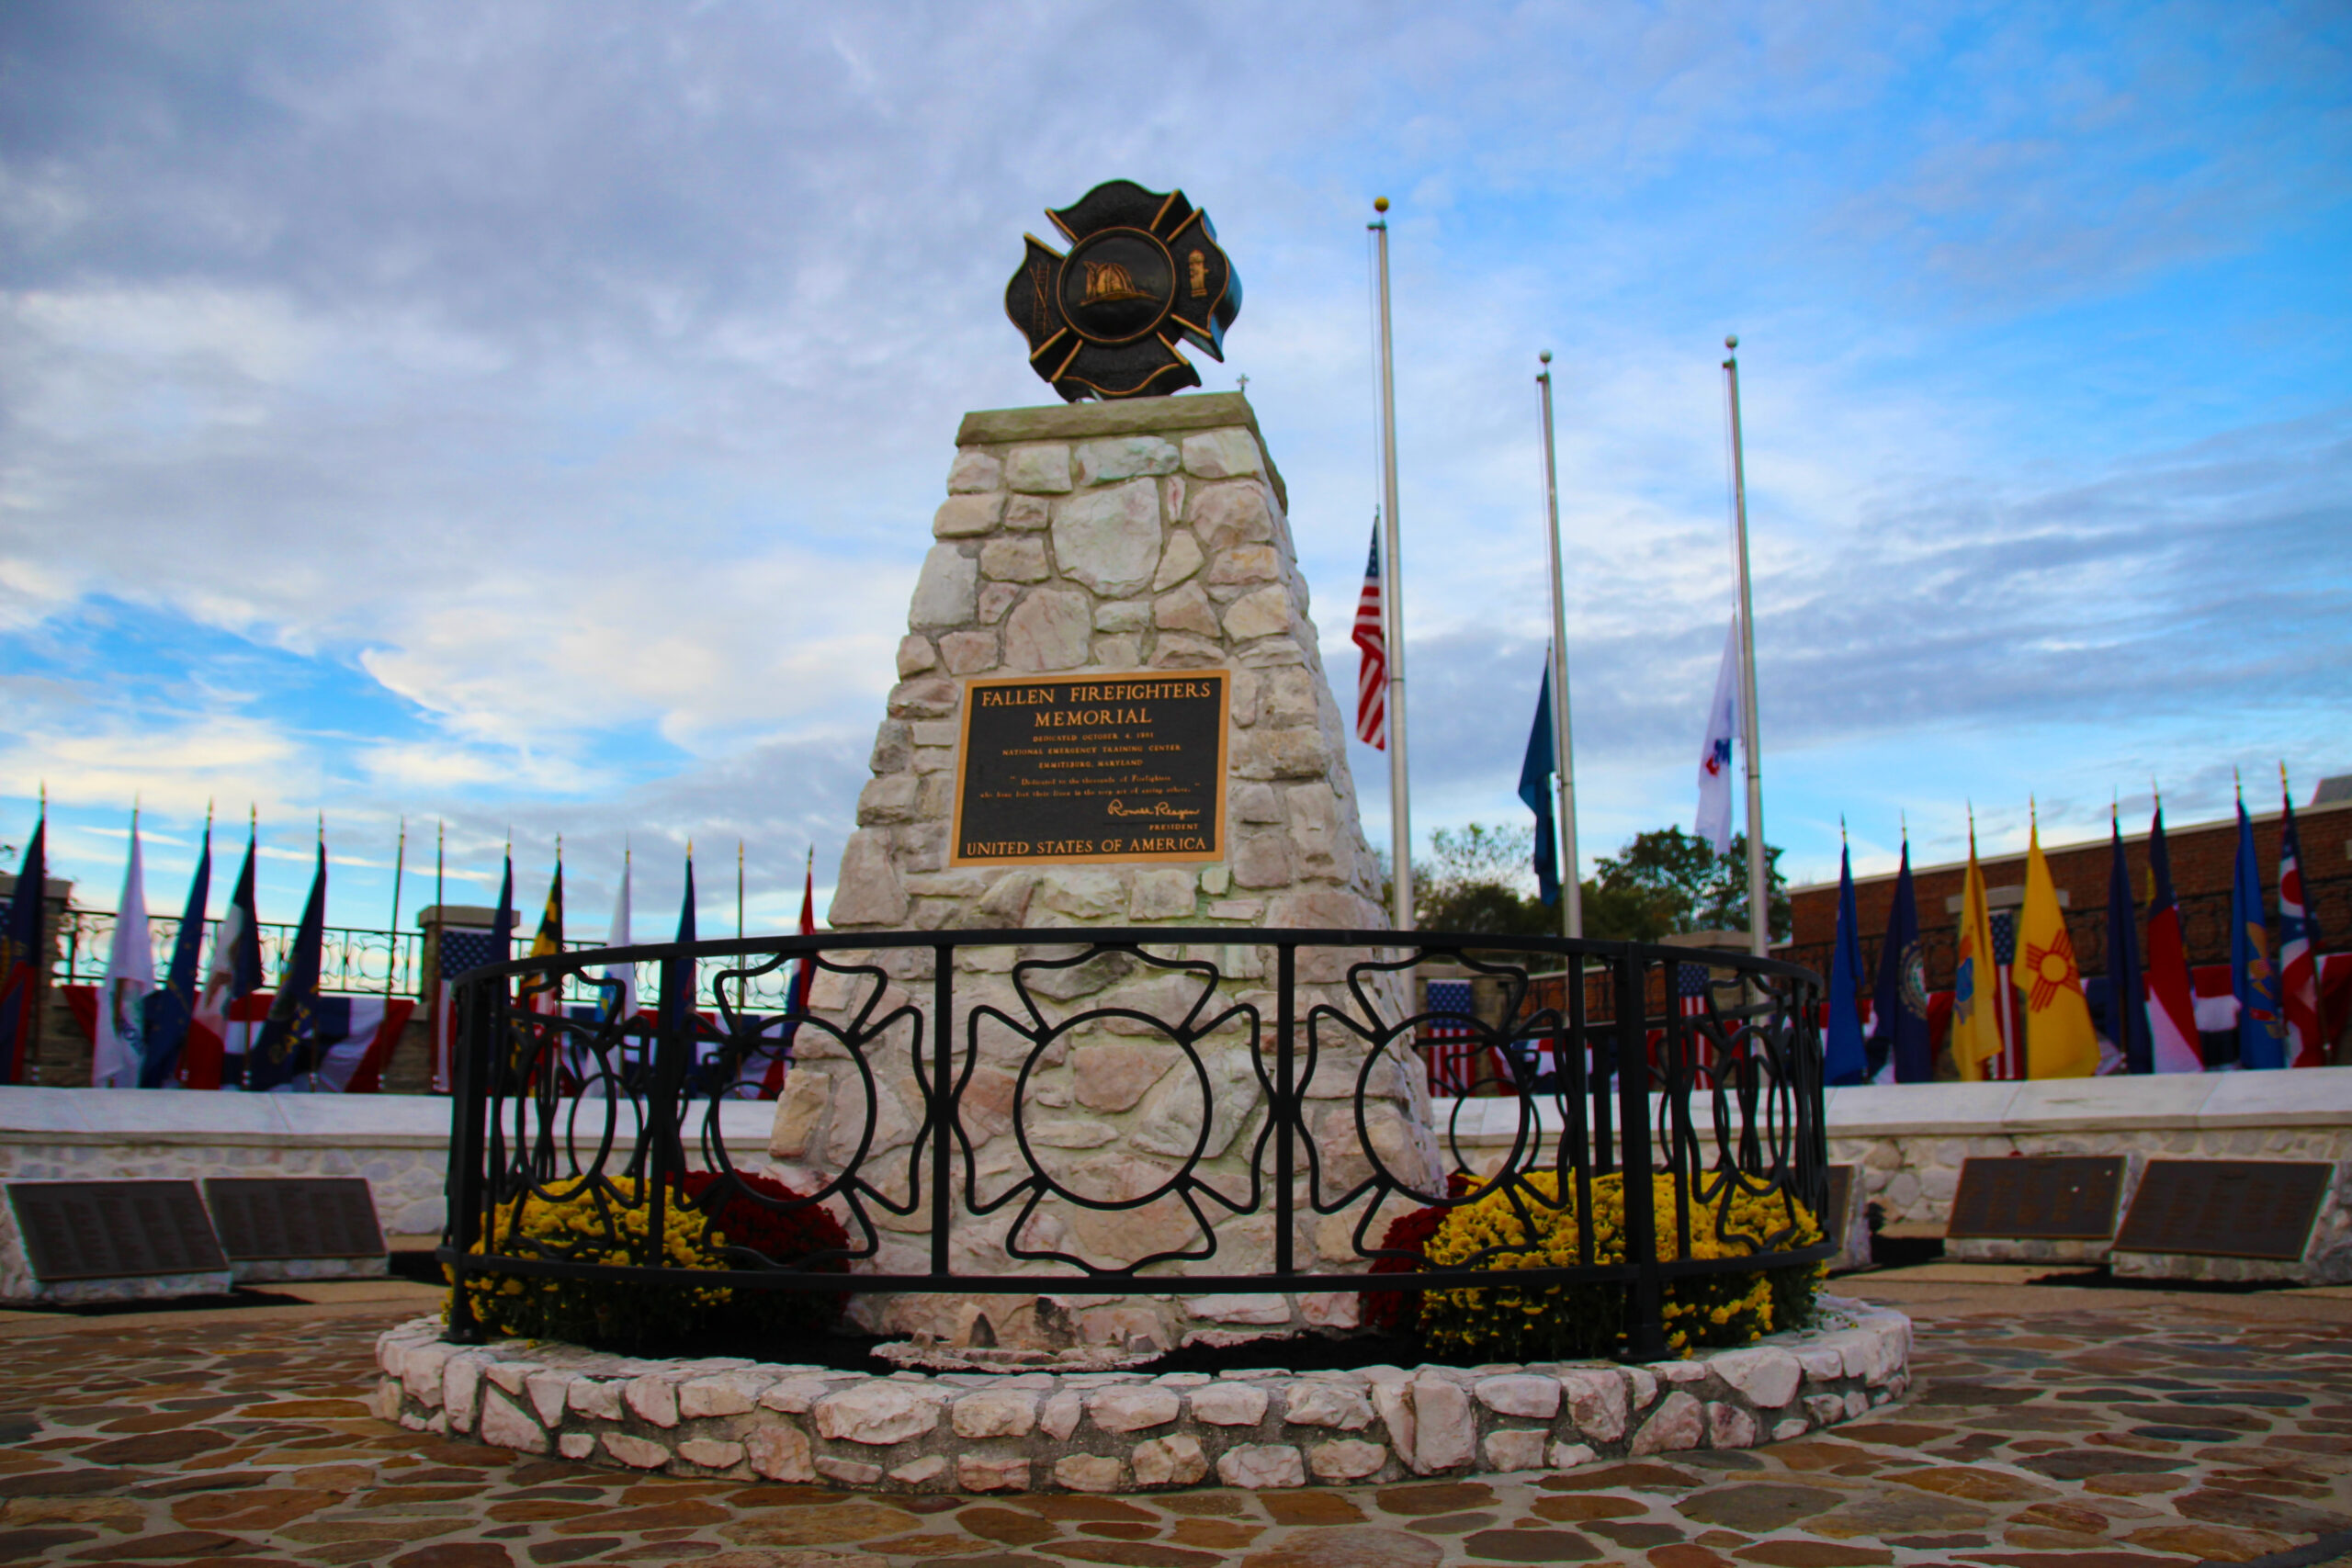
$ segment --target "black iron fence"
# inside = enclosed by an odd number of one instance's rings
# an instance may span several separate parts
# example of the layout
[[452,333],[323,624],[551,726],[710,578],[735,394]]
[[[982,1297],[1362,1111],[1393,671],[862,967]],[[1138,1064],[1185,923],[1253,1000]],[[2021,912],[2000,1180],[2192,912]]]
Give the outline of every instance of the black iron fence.
[[[573,953],[481,967],[454,983],[460,1030],[444,1262],[457,1272],[452,1333],[479,1337],[462,1277],[487,1273],[838,1292],[845,1263],[861,1291],[965,1292],[1272,1292],[1496,1286],[1519,1248],[1491,1247],[1445,1269],[1366,1274],[1379,1262],[1419,1258],[1383,1242],[1395,1218],[1476,1201],[1448,1176],[1470,1172],[1533,1235],[1564,1216],[1594,1216],[1594,1184],[1614,1174],[1623,1191],[1622,1249],[1598,1255],[1594,1223],[1573,1224],[1574,1260],[1511,1269],[1517,1287],[1601,1280],[1624,1289],[1628,1353],[1663,1354],[1662,1290],[1675,1276],[1806,1265],[1834,1249],[1804,1241],[1792,1202],[1819,1216],[1827,1198],[1817,977],[1795,965],[1741,954],[1566,939],[1221,928],[829,933]],[[754,1188],[720,1134],[721,1099],[787,1042],[796,1058],[778,1127],[790,1191]],[[663,1267],[674,1226],[710,1239],[716,1211],[749,1202],[779,1215],[821,1205],[846,1239],[800,1254],[718,1245],[722,1268]],[[1456,1103],[1451,1124],[1433,1127],[1416,1043],[1430,1024],[1466,1027],[1508,1078],[1506,1096]],[[1510,991],[1506,1026],[1416,1010],[1409,978],[1422,960],[1459,962]],[[607,964],[655,966],[671,998],[649,1041],[633,1043]],[[1536,971],[1602,977],[1566,987],[1562,1007],[1521,1007]],[[814,991],[778,1023],[761,1003],[805,963]],[[587,1020],[543,1001],[584,991],[610,999]],[[550,1204],[571,1216],[561,1227],[530,1223]]]

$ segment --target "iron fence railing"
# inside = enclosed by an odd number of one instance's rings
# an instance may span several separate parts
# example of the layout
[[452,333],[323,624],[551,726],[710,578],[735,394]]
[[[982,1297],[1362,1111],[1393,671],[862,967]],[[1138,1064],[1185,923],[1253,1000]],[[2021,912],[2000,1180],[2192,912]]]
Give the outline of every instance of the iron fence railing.
[[[1191,928],[842,933],[582,953],[481,967],[455,982],[460,1030],[443,1262],[454,1271],[453,1336],[479,1339],[465,1278],[486,1273],[830,1292],[844,1288],[896,1292],[1257,1292],[1496,1286],[1490,1252],[1442,1270],[1370,1275],[1395,1217],[1474,1201],[1448,1185],[1473,1155],[1455,1125],[1431,1126],[1414,1043],[1430,1023],[1464,1025],[1506,1065],[1517,1121],[1489,1098],[1477,1104],[1479,1177],[1535,1229],[1547,1213],[1593,1216],[1594,1182],[1612,1173],[1656,1172],[1672,1182],[1623,1181],[1622,1256],[1596,1257],[1594,1224],[1577,1224],[1575,1261],[1509,1273],[1514,1286],[1600,1280],[1624,1290],[1626,1353],[1663,1354],[1665,1283],[1679,1275],[1802,1266],[1829,1256],[1827,1243],[1804,1244],[1790,1200],[1820,1215],[1828,1195],[1817,977],[1789,964],[1727,953],[1549,938]],[[755,1004],[801,962],[812,966],[812,999],[783,1021],[798,1032],[793,1089],[830,1107],[831,1134],[801,1150],[802,1190],[778,1198],[748,1185],[719,1135],[718,1101],[779,1044],[775,1021]],[[1068,1083],[1089,1041],[1157,1051],[1179,1110],[1156,1143],[1131,1137],[1121,1187],[1090,1186],[1071,1164]],[[696,1010],[669,1008],[637,1048],[616,999],[587,1020],[537,1009],[534,996],[590,986],[608,961],[664,969],[682,1001],[688,964],[716,976]],[[746,1201],[778,1213],[821,1204],[848,1238],[830,1250],[779,1257],[715,1240],[714,1213]],[[1507,986],[1510,1025],[1415,1010],[1408,978],[1422,959],[1452,960]],[[1566,986],[1563,1006],[1519,1017],[1535,968],[1605,976],[1605,987]],[[727,1268],[659,1267],[669,1226],[693,1226]],[[572,1206],[571,1229],[528,1228],[526,1200]],[[1779,1222],[1760,1235],[1729,1220],[1759,1199]],[[1702,964],[1709,981],[1694,1002],[1679,978]],[[682,1179],[696,1168],[712,1175],[690,1202]]]

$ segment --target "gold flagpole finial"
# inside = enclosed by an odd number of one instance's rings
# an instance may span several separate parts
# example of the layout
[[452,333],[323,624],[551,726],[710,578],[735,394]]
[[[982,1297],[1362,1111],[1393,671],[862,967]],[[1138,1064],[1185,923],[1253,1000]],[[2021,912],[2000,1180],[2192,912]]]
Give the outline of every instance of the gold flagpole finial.
[[2290,789],[2287,765],[2282,757],[2279,762],[2279,773],[2283,797],[2290,795]]
[[1375,197],[1374,204],[1375,212],[1385,214],[1389,210],[1390,205],[1389,199],[1384,196]]

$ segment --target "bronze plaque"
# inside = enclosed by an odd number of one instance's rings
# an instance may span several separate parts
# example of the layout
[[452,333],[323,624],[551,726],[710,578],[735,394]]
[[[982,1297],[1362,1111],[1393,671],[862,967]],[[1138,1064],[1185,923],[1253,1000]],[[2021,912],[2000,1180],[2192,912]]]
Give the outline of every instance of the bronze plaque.
[[2149,1162],[2115,1242],[2115,1249],[2143,1253],[2188,1254],[2292,1261],[2301,1258],[2327,1185],[2331,1166],[2314,1162],[2163,1159]]
[[1845,1243],[1845,1232],[1856,1168],[1849,1165],[1833,1165],[1828,1168],[1828,1212],[1820,1218],[1825,1238],[1829,1244],[1842,1248]]
[[193,1181],[182,1180],[8,1181],[8,1198],[34,1276],[44,1281],[186,1274],[226,1269],[228,1266]]
[[368,1184],[364,1179],[206,1179],[203,1190],[223,1248],[230,1258],[242,1260],[379,1257],[387,1253]]
[[1948,1237],[2102,1240],[2113,1235],[2125,1159],[2116,1156],[2011,1156],[1966,1159],[1963,1166],[1946,1233]]
[[1226,765],[1229,671],[1204,671],[1074,678],[977,679],[966,682],[956,783],[956,817],[951,864],[974,865],[1029,863],[1204,862],[1225,859]]

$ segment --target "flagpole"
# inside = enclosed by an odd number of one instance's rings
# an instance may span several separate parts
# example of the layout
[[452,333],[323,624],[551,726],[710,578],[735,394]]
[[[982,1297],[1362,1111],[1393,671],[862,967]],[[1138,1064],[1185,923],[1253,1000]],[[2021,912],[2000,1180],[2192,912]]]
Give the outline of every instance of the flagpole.
[[[1385,720],[1388,740],[1392,827],[1393,927],[1401,931],[1414,929],[1414,900],[1405,704],[1405,660],[1397,489],[1387,223],[1384,215],[1367,226],[1376,236],[1383,492],[1384,564],[1383,601],[1385,624]],[[1390,205],[1385,197],[1374,199],[1375,212],[1385,215]]]
[[405,838],[405,817],[401,819],[396,854],[395,877],[388,945],[388,970],[386,994],[388,999],[394,996],[401,941],[400,910],[404,867]]
[[739,837],[738,876],[738,941],[743,940],[745,932],[744,907],[745,903],[744,862],[744,841]]
[[1770,911],[1763,818],[1747,525],[1745,500],[1744,457],[1736,355],[1736,334],[1725,338],[1728,355],[1722,367],[1726,371],[1731,419],[1741,638],[1741,716],[1747,763],[1747,861],[1751,952],[1758,956],[1767,955],[1770,943]]
[[1554,719],[1559,804],[1561,852],[1564,865],[1562,910],[1563,934],[1574,940],[1583,935],[1566,661],[1564,581],[1557,502],[1550,350],[1538,355],[1545,368],[1536,377],[1541,388],[1545,496],[1549,528],[1550,583],[1554,633],[1552,648]]

